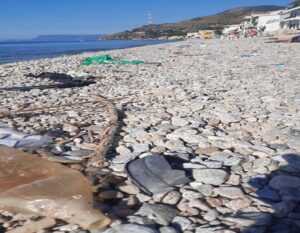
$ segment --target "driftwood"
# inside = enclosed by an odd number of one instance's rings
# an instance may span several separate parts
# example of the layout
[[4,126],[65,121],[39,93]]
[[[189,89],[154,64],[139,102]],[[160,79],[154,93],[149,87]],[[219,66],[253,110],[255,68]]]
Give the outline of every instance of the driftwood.
[[102,97],[97,96],[93,98],[95,98],[102,102],[107,104],[106,105],[108,110],[109,118],[109,122],[108,126],[100,136],[99,134],[100,140],[100,144],[99,146],[91,155],[88,162],[88,166],[103,166],[106,161],[105,157],[111,145],[112,144],[119,125],[118,118],[118,113],[114,103]]
[[[108,164],[106,157],[108,151],[114,140],[114,137],[117,131],[119,125],[118,118],[118,113],[114,103],[104,97],[100,96],[93,96],[91,101],[88,101],[76,103],[61,105],[44,108],[28,109],[22,109],[0,113],[0,118],[30,114],[35,114],[48,113],[53,111],[57,111],[58,108],[62,108],[67,107],[95,103],[100,103],[106,107],[108,111],[109,118],[109,122],[107,127],[99,136],[100,144],[95,147],[93,152],[89,155],[87,166],[95,166],[100,167],[107,166]],[[52,160],[51,156],[48,156],[42,149],[37,152],[45,158],[49,157],[50,160]],[[68,139],[58,144],[63,144],[64,142],[68,142],[72,139]]]

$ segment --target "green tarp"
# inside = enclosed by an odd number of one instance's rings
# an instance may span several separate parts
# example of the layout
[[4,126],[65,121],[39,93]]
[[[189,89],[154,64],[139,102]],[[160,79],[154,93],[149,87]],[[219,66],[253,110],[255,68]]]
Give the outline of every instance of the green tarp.
[[97,64],[136,64],[134,65],[140,64],[144,64],[145,62],[141,60],[118,60],[114,59],[108,54],[105,55],[92,57],[82,60],[82,64],[86,65]]

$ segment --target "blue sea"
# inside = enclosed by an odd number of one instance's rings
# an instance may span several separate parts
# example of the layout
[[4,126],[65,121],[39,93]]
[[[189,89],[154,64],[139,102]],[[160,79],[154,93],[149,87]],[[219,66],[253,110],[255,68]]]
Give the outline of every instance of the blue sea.
[[130,41],[123,40],[121,41],[115,40],[113,41],[108,41],[86,42],[44,42],[22,43],[12,43],[0,42],[0,64],[19,61],[31,60],[43,58],[53,57],[66,54],[76,54],[84,52],[93,51],[97,51],[118,49],[149,45],[164,43],[170,42],[169,41],[155,40],[128,40]]

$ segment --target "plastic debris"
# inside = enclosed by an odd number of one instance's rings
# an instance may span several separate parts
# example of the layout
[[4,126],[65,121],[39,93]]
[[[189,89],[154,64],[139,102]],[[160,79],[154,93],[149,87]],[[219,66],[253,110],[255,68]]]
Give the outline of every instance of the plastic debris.
[[256,53],[252,54],[241,54],[240,57],[243,58],[248,58],[256,56],[258,56],[258,54],[254,54]]
[[283,68],[284,66],[284,64],[280,63],[278,64],[272,64],[277,68]]
[[86,229],[91,229],[100,228],[110,224],[110,219],[98,210],[92,208],[93,204],[93,194],[91,185],[87,179],[79,172],[60,164],[44,160],[27,153],[12,148],[0,147],[0,209],[14,213],[31,214],[48,217],[56,219],[60,219],[72,224],[77,224]]
[[23,133],[17,131],[11,128],[0,126],[0,145],[2,145],[15,148],[19,148],[31,151],[33,151],[39,148],[44,147],[50,144],[51,143],[51,139],[49,137],[37,135],[30,135]]
[[134,65],[140,64],[144,64],[145,62],[141,60],[117,60],[112,58],[111,55],[107,54],[104,54],[106,55],[91,57],[87,58],[84,60],[82,60],[82,64],[84,65],[99,64],[123,64],[121,65],[130,64],[136,64]]
[[185,176],[185,172],[180,170],[173,170],[171,166],[163,156],[157,155],[151,155],[144,158],[138,159],[127,163],[126,168],[125,168],[128,175],[132,180],[141,190],[150,195],[155,194],[163,193],[173,189],[173,186],[182,185],[188,183],[189,179]]

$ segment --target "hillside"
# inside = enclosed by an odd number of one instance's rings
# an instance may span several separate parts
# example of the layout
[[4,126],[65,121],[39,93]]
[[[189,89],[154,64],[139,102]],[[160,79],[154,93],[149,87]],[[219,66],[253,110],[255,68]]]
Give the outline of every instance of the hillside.
[[237,24],[241,23],[244,17],[253,13],[264,13],[269,11],[273,11],[282,9],[285,7],[270,5],[264,5],[266,6],[246,7],[235,8],[218,14],[201,17],[196,18],[175,23],[160,24],[146,25],[142,27],[131,30],[129,30],[104,37],[103,39],[146,39],[164,37],[177,36],[186,35],[187,32],[191,32],[201,30],[209,29],[218,30],[226,25]]

